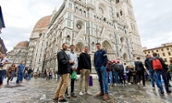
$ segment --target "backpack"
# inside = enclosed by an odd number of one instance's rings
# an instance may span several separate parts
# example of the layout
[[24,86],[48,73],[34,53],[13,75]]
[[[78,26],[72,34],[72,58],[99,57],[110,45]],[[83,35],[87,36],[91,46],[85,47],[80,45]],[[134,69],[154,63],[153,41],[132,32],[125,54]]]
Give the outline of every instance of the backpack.
[[157,58],[152,60],[152,65],[154,70],[161,70],[163,68],[161,63],[159,59]]
[[114,69],[116,69],[114,70],[118,72],[119,71],[120,71],[119,65],[115,64]]

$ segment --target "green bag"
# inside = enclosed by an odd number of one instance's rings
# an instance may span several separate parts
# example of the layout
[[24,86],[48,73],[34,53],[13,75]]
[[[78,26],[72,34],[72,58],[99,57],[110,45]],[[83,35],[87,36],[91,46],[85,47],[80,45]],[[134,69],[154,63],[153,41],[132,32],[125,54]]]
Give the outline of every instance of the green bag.
[[71,79],[77,79],[77,75],[76,71],[72,71]]

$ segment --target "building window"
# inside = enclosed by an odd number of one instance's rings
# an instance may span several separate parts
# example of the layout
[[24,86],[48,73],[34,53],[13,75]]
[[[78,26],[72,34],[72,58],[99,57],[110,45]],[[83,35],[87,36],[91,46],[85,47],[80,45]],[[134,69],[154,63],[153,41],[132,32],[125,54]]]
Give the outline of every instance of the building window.
[[166,49],[169,50],[169,48]]
[[164,58],[164,62],[167,62],[167,60],[168,59]]
[[118,19],[119,15],[117,12],[117,17]]
[[122,14],[122,10],[120,10],[120,14],[122,17],[123,12]]
[[168,55],[171,56],[171,52],[168,52]]
[[119,0],[116,0],[116,3],[119,3]]
[[165,56],[165,53],[163,53],[163,56]]
[[72,8],[72,3],[70,2],[69,4],[69,8]]
[[162,48],[161,51],[164,51]]
[[155,51],[158,52],[158,50]]

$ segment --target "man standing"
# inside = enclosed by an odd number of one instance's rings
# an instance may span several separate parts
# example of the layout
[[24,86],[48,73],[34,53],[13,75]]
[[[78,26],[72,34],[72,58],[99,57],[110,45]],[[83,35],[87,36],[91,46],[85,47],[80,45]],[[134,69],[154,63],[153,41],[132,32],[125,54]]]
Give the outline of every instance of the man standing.
[[85,93],[91,95],[91,94],[88,90],[88,81],[91,71],[91,59],[89,54],[88,53],[88,47],[86,46],[85,45],[84,52],[81,53],[79,57],[79,65],[78,69],[79,69],[81,74],[80,77],[80,90],[79,95],[83,95],[82,89],[83,83],[83,78],[85,75]]
[[96,46],[98,50],[94,53],[94,65],[98,75],[100,86],[100,90],[102,91],[98,94],[96,95],[99,96],[103,96],[103,99],[108,100],[106,99],[110,99],[109,95],[108,94],[108,74],[106,70],[106,66],[108,61],[106,51],[101,48],[101,44],[99,43],[97,43]]
[[161,80],[161,77],[160,76],[162,75],[164,81],[165,87],[167,93],[171,93],[171,90],[170,92],[169,88],[166,75],[165,73],[165,69],[167,69],[167,68],[162,58],[158,57],[157,53],[153,53],[153,56],[151,62],[151,67],[155,70],[155,74],[156,82],[157,85],[160,90],[160,93],[163,94],[164,94],[163,88]]
[[6,64],[10,64],[9,60],[7,59],[5,54],[0,53],[0,59],[1,57],[0,62],[0,87],[2,87],[4,78],[5,78],[7,66],[9,66]]
[[[73,61],[74,63],[72,66],[71,71],[71,75],[73,71],[77,71],[78,65],[78,61],[76,53],[74,53],[75,46],[73,45],[71,45],[70,48],[70,50],[68,54],[69,59]],[[74,87],[75,79],[71,79],[71,97],[77,97],[74,92]],[[69,97],[68,94],[68,90],[67,88],[66,93],[67,97]]]
[[70,60],[65,51],[66,51],[68,47],[66,43],[65,42],[62,46],[62,50],[57,53],[58,68],[58,72],[61,76],[61,79],[58,87],[54,95],[53,101],[54,100],[58,100],[60,102],[67,102],[67,101],[64,97],[64,95],[68,85],[69,85],[69,78],[70,68],[71,68],[70,64],[75,63],[71,60]]
[[147,69],[148,69],[151,81],[151,83],[154,91],[155,89],[155,82],[154,84],[155,80],[154,79],[155,77],[153,68],[151,66],[151,61],[150,63],[151,59],[151,55],[149,53],[147,56],[146,54],[145,65]]

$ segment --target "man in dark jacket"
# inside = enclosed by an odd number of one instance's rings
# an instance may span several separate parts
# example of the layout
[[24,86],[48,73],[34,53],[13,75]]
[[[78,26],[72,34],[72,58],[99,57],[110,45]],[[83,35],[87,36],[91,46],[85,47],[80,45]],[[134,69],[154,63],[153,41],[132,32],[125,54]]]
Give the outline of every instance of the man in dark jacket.
[[[158,87],[160,90],[161,94],[164,94],[163,88],[161,80],[161,77],[160,76],[162,75],[164,81],[165,87],[167,93],[171,93],[171,90],[170,92],[169,88],[166,75],[165,72],[166,68],[167,68],[162,58],[158,57],[157,53],[153,53],[153,57],[151,61],[151,66],[155,71],[155,75],[156,83]],[[153,65],[153,60],[156,60],[154,59],[158,59],[160,62],[162,66],[162,68],[156,69],[155,68]]]
[[145,86],[145,80],[144,71],[145,73],[144,67],[141,61],[140,62],[140,57],[137,57],[137,61],[134,62],[135,64],[136,78],[137,76],[138,85],[140,85],[140,82],[142,78],[142,83],[144,88]]
[[71,60],[70,60],[65,51],[66,51],[68,47],[66,43],[65,42],[62,46],[62,50],[57,53],[58,67],[58,72],[61,76],[61,79],[58,87],[54,95],[53,101],[54,100],[58,100],[60,102],[67,102],[67,101],[64,96],[66,90],[68,85],[69,85],[69,75],[71,67],[72,66],[70,65],[75,63]]
[[151,81],[152,86],[155,91],[155,84],[154,81],[155,83],[154,77],[155,79],[155,74],[153,68],[151,66],[151,55],[149,54],[147,55],[146,56],[145,63],[145,67],[148,69]]
[[88,47],[86,46],[85,45],[84,52],[81,53],[79,57],[79,65],[78,69],[79,69],[81,74],[80,79],[80,90],[79,95],[83,95],[82,89],[83,83],[83,76],[85,76],[85,93],[91,95],[91,94],[88,90],[88,81],[91,71],[91,58],[89,54],[88,53]]

